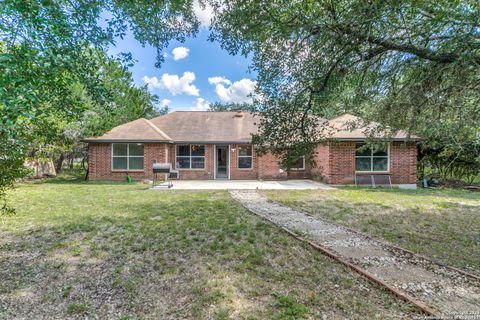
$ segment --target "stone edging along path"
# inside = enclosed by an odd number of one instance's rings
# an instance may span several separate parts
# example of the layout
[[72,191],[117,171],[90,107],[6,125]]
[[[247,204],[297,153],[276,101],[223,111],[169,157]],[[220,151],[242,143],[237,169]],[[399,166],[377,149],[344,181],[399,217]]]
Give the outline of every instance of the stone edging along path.
[[259,216],[282,228],[296,237],[302,236],[302,240],[306,241],[324,253],[345,264],[373,281],[385,286],[391,291],[402,298],[414,304],[428,314],[435,315],[440,317],[462,319],[480,317],[480,282],[478,278],[447,267],[421,256],[404,251],[395,246],[384,243],[324,220],[276,203],[271,202],[254,190],[231,190],[230,195],[250,211]]

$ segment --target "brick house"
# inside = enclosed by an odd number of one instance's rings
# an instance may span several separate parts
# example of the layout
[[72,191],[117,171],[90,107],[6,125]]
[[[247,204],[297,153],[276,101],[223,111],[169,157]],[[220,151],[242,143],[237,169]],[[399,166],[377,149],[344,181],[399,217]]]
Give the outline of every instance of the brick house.
[[400,131],[386,143],[383,149],[374,150],[364,145],[367,130],[373,126],[352,127],[352,123],[362,120],[348,114],[329,120],[320,119],[319,124],[326,133],[327,139],[317,146],[314,158],[315,165],[311,166],[305,163],[304,157],[300,158],[294,168],[286,170],[281,167],[279,159],[271,154],[257,155],[251,141],[251,134],[257,132],[258,115],[246,112],[185,112],[179,111],[149,120],[142,118],[116,127],[102,136],[85,139],[89,146],[89,180],[123,180],[128,174],[135,180],[152,178],[152,163],[171,163],[173,168],[179,171],[179,179],[293,179],[316,178],[330,184],[353,184],[358,176],[389,175],[393,184],[408,187],[414,187],[416,183],[416,167],[417,151],[416,138],[408,137],[406,133]]

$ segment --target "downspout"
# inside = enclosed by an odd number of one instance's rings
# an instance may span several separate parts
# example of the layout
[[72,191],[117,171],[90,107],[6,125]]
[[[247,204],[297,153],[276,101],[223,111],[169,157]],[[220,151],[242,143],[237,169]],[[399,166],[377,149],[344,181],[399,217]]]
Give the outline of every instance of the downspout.
[[89,175],[89,162],[88,160],[90,155],[89,148],[89,146],[91,145],[87,144],[87,165],[86,172],[85,176],[84,181],[88,181]]

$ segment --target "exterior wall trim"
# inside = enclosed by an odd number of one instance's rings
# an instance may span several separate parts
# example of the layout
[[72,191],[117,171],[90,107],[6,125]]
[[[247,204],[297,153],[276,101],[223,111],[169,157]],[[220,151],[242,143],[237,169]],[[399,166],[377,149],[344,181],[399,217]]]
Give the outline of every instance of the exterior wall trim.
[[[232,179],[231,178],[231,157],[230,144],[227,145],[228,162],[228,180]],[[216,154],[214,154],[215,159],[216,158]]]
[[213,179],[215,180],[217,179],[216,174],[217,176],[217,146],[215,143],[213,146],[213,153],[214,153],[213,157],[213,161],[214,165],[213,166],[214,170],[213,175]]
[[417,189],[417,184],[398,184],[397,186],[401,189],[413,189],[413,190]]

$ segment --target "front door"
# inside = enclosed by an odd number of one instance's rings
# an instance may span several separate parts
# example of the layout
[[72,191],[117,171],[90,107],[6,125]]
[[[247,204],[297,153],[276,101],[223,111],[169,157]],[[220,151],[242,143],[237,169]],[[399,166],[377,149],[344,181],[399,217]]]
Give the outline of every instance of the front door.
[[216,178],[219,179],[227,179],[228,177],[228,166],[229,162],[228,155],[228,146],[216,146]]

